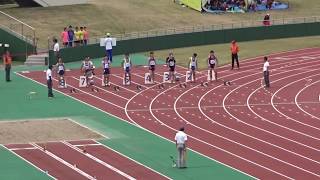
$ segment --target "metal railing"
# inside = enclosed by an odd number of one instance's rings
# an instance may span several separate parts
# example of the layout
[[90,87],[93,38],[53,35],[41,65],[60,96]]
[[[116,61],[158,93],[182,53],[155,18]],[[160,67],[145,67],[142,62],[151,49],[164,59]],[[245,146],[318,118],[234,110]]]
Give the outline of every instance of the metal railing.
[[[117,38],[117,41],[134,39],[141,38],[155,37],[159,36],[179,34],[198,32],[212,31],[217,30],[237,29],[241,28],[258,27],[266,26],[263,24],[263,20],[252,20],[250,21],[243,21],[232,23],[219,24],[213,25],[206,25],[190,26],[174,28],[164,29],[156,29],[147,31],[133,32],[121,34],[112,34],[112,38]],[[301,17],[291,18],[271,19],[270,21],[271,25],[281,25],[292,24],[307,23],[320,22],[320,16],[313,16],[311,17]],[[104,35],[100,35],[102,36],[90,37],[88,44],[95,44],[100,43],[100,38],[106,37]],[[48,46],[52,49],[52,38],[48,38]]]
[[0,22],[1,22],[0,26],[19,38],[20,38],[33,45],[34,49],[33,50],[34,53],[36,53],[37,40],[36,35],[36,29],[33,27],[29,25],[2,11],[0,11]]

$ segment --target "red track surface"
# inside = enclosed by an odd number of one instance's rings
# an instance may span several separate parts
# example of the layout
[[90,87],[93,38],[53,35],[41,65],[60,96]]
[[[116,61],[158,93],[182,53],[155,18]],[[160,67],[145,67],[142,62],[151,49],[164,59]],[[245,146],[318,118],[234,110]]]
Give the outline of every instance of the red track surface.
[[56,179],[71,179],[112,179],[147,179],[150,177],[155,177],[155,179],[166,179],[166,178],[132,160],[125,157],[97,142],[93,140],[88,140],[86,141],[56,142],[50,142],[43,144],[12,144],[4,146],[7,148],[34,165],[40,169],[47,172]]
[[[241,70],[229,71],[230,66],[219,67],[219,78],[225,80],[232,81],[232,86],[224,86],[221,81],[210,83],[208,87],[203,87],[198,83],[189,83],[186,89],[179,88],[179,84],[166,84],[166,88],[162,90],[154,86],[143,86],[143,91],[136,91],[136,85],[121,88],[117,93],[110,88],[100,88],[100,92],[94,92],[86,88],[77,88],[79,72],[75,71],[68,72],[67,84],[77,89],[79,93],[70,94],[68,90],[58,90],[68,95],[154,133],[171,140],[179,127],[185,126],[189,137],[188,145],[191,149],[254,177],[264,179],[320,179],[320,157],[320,111],[319,94],[320,84],[319,61],[320,49],[314,48],[281,53],[269,56],[271,67],[271,89],[264,89],[262,85],[262,58],[256,58],[241,63]],[[143,74],[148,69],[140,67],[135,69],[133,80],[137,84],[143,84]],[[43,72],[20,73],[38,82],[45,83]],[[122,81],[120,75],[113,75],[111,81],[116,84],[121,84]],[[158,66],[157,82],[162,80],[160,76],[165,68]],[[206,80],[205,73],[197,75],[201,77],[198,82]],[[113,73],[120,74],[122,69],[113,69]],[[178,71],[184,74],[184,70],[181,67]]]

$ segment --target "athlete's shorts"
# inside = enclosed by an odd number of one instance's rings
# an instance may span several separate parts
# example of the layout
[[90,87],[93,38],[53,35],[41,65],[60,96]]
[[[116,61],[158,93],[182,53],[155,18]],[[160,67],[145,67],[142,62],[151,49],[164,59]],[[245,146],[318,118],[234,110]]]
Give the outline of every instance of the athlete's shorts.
[[191,70],[194,71],[195,71],[196,67],[195,66],[191,66]]
[[210,64],[210,68],[213,69],[215,68],[215,64]]
[[174,72],[175,70],[175,66],[169,66],[169,70],[170,72]]
[[155,69],[155,65],[150,65],[149,70],[154,71]]
[[130,73],[130,67],[126,67],[125,70],[126,73]]
[[109,75],[110,73],[110,69],[109,68],[105,68],[103,74],[105,75]]
[[65,72],[63,71],[65,70],[61,70],[57,73],[61,76],[63,76]]

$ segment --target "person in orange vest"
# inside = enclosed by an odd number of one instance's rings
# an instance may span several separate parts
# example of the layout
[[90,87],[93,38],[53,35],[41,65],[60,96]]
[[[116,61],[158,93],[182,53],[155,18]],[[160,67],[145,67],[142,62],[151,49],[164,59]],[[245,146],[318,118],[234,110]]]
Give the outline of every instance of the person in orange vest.
[[232,64],[231,71],[234,67],[234,61],[236,61],[238,69],[240,68],[239,63],[238,56],[239,48],[235,40],[233,40],[231,44],[230,51],[231,49]]
[[10,75],[12,60],[12,58],[9,51],[7,49],[4,55],[3,53],[3,61],[5,68],[5,73],[6,81],[8,82],[12,81],[10,79]]

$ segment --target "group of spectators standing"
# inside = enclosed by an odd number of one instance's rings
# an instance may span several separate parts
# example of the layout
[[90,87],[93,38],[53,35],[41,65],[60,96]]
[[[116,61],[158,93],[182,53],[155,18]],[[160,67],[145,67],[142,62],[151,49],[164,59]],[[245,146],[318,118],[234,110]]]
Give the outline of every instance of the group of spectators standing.
[[66,26],[64,29],[61,33],[61,41],[64,47],[72,47],[76,46],[87,45],[89,40],[89,33],[86,26],[82,27],[75,26],[75,31],[71,25],[67,28]]
[[238,7],[245,10],[252,11],[256,11],[257,7],[257,5],[261,5],[262,4],[266,6],[266,9],[271,9],[274,2],[274,0],[248,0],[247,3],[248,3],[247,5],[245,0],[208,0],[205,6],[209,9],[214,11],[217,10],[223,11],[232,10],[234,7]]

